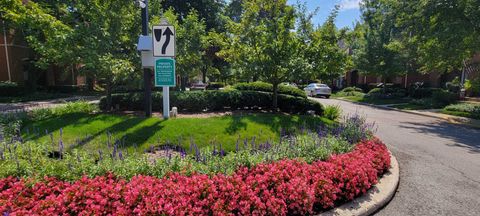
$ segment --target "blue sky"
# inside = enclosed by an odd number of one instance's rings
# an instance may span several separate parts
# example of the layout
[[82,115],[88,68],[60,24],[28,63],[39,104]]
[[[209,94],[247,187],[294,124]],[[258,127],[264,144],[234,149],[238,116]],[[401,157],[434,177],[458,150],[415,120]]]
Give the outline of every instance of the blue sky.
[[[318,13],[313,19],[314,24],[317,25],[322,24],[328,16],[336,4],[339,4],[341,8],[338,15],[336,23],[338,28],[347,27],[352,27],[355,21],[360,20],[360,16],[359,3],[362,0],[300,0],[300,2],[306,2],[309,11],[314,11],[318,6],[319,10]],[[298,0],[287,0],[291,4],[295,4]]]

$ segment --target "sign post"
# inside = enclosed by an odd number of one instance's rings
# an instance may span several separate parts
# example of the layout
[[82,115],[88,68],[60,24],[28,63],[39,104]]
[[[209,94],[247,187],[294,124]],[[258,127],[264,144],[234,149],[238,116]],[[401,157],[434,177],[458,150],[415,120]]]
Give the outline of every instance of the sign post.
[[155,58],[154,71],[155,69],[155,87],[162,87],[163,91],[163,118],[170,118],[169,90],[169,86],[176,86],[175,65],[175,41],[176,37],[175,30],[174,26],[169,24],[165,19],[162,19],[162,24],[154,26],[152,31],[153,35],[152,39],[153,45],[153,55]]

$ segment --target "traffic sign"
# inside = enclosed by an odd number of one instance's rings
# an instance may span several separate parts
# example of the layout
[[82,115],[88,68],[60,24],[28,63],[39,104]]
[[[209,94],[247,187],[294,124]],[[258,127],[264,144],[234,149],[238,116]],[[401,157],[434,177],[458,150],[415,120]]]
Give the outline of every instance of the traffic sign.
[[154,26],[152,31],[153,35],[153,55],[156,57],[175,57],[175,39],[176,35],[175,33],[175,29],[173,25],[165,24],[161,24],[163,25],[158,25]]
[[155,61],[154,73],[155,75],[155,85],[156,87],[163,86],[174,86],[176,85],[175,68],[175,60],[171,58],[156,58]]

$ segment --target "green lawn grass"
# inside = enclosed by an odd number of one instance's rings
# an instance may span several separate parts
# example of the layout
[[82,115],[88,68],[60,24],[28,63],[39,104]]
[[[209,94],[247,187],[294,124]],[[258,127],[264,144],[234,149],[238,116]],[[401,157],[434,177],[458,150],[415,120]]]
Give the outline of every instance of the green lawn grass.
[[353,96],[335,96],[332,98],[339,98],[354,102],[359,102],[371,104],[375,105],[379,105],[394,104],[408,103],[411,99],[407,98],[402,98],[382,99],[365,97],[361,95],[357,95]]
[[[225,150],[230,151],[235,149],[235,145],[238,139],[242,140],[246,138],[250,140],[255,137],[257,141],[262,142],[269,140],[278,140],[281,128],[288,129],[297,129],[304,126],[310,128],[316,127],[322,124],[331,124],[334,123],[324,118],[308,116],[265,114],[236,115],[204,118],[181,118],[165,120],[153,117],[149,118],[119,115],[74,113],[27,124],[22,130],[24,137],[44,143],[51,143],[50,136],[44,134],[46,130],[54,135],[54,145],[58,145],[59,136],[61,127],[63,132],[63,141],[68,149],[81,148],[91,151],[95,151],[107,148],[107,132],[111,133],[114,139],[125,139],[124,146],[130,150],[134,149],[141,150],[147,149],[151,146],[165,144],[166,142],[179,143],[185,148],[189,148],[190,140],[194,141],[200,148],[214,144],[222,144]],[[36,135],[31,131],[41,131],[41,135]],[[80,139],[83,144],[75,145]]]

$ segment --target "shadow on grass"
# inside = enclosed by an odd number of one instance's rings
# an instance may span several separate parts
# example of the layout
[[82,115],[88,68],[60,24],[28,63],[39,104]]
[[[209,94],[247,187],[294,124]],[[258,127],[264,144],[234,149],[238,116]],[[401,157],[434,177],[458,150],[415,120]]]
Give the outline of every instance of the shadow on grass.
[[267,126],[273,131],[277,133],[280,133],[282,129],[288,131],[293,131],[306,129],[315,131],[321,127],[329,125],[333,123],[327,122],[319,117],[308,116],[298,115],[274,114],[254,114],[250,115],[234,115],[228,126],[225,130],[230,135],[237,133],[240,129],[247,130],[247,121],[253,122],[259,124]]

